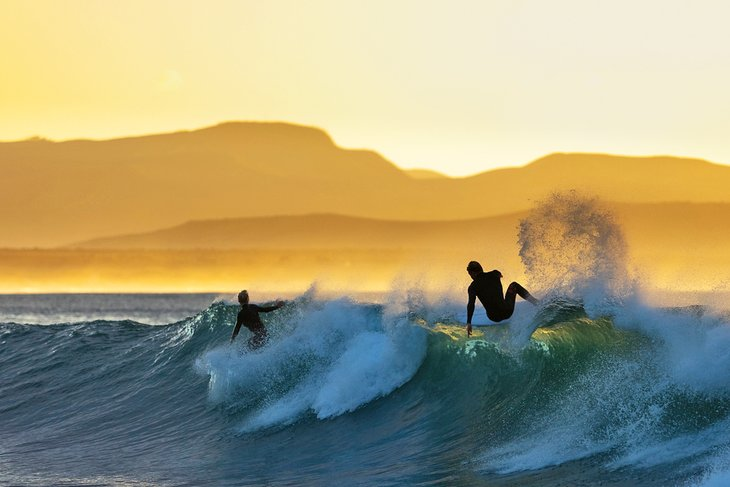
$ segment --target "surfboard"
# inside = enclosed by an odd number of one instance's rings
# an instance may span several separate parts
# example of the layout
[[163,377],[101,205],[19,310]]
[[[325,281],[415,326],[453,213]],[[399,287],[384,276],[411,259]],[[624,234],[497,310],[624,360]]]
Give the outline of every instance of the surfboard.
[[[509,332],[509,327],[507,321],[503,322],[487,324],[472,324],[472,331],[470,339],[483,339],[487,337],[491,337],[491,339],[499,339],[499,337]],[[431,330],[448,336],[454,340],[459,341],[467,338],[466,327],[465,323],[454,321],[450,321],[445,323],[435,323]]]
[[[498,322],[494,322],[482,315],[478,317],[473,315],[472,322],[472,327],[486,327],[493,326],[504,325],[509,323],[510,319],[505,320]],[[458,323],[453,323],[456,325],[460,324],[465,327],[466,325],[466,320],[467,316],[465,311],[457,315]]]

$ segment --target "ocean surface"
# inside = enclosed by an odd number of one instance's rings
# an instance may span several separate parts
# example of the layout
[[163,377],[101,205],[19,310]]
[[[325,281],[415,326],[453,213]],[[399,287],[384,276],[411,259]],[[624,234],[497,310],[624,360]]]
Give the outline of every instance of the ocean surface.
[[616,300],[545,299],[538,309],[521,301],[509,323],[477,328],[474,336],[467,338],[462,325],[465,300],[430,297],[414,288],[368,301],[349,296],[320,297],[315,290],[293,297],[283,309],[262,315],[272,336],[266,346],[256,351],[246,349],[246,328],[233,345],[228,343],[238,308],[229,295],[0,295],[0,485],[377,485],[554,486],[563,485],[730,486],[730,319],[725,312],[702,306],[651,308],[635,296]]
[[[247,350],[248,329],[229,343],[238,308],[231,295],[0,295],[0,485],[309,486],[333,485],[484,486],[730,486],[730,305],[725,294],[713,293],[711,302],[675,301],[664,293],[664,305],[650,305],[639,279],[631,275],[626,245],[616,220],[595,201],[571,193],[550,197],[520,223],[518,239],[528,287],[542,302],[537,308],[521,300],[507,323],[477,328],[472,338],[464,333],[466,289],[432,289],[404,280],[382,296],[319,294],[315,288],[289,299],[285,308],[263,315],[271,339],[261,349]],[[253,289],[251,301],[261,303]],[[476,314],[486,321],[482,307]]]

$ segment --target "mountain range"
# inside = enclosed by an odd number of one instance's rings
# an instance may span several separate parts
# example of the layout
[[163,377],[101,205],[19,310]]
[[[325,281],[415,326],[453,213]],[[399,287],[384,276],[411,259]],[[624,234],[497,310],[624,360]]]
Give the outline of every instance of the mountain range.
[[[417,222],[439,221],[443,223],[519,214],[553,191],[575,189],[614,203],[730,203],[730,168],[702,160],[671,157],[627,157],[596,154],[552,154],[521,167],[489,171],[465,178],[448,178],[433,172],[403,171],[374,151],[339,148],[321,129],[281,123],[230,122],[198,130],[106,140],[77,140],[58,142],[39,139],[0,143],[0,247],[51,247],[105,237],[152,232],[190,222],[219,221],[213,225],[230,225],[235,219],[287,215],[338,214],[367,219],[392,220],[387,234],[393,236],[405,225],[418,234]],[[301,224],[315,233],[326,224],[309,222]],[[333,235],[343,221],[327,223]],[[462,238],[464,230],[453,230],[453,238]],[[275,219],[267,220],[273,233]],[[476,220],[462,225],[483,225]],[[254,220],[245,225],[256,228]]]

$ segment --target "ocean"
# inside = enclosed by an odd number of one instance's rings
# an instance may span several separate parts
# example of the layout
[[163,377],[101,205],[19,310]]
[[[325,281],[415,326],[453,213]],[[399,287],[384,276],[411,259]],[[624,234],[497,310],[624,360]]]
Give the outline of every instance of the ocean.
[[[464,333],[466,290],[442,283],[441,289],[403,278],[389,292],[377,296],[318,292],[316,287],[289,298],[282,309],[262,315],[271,338],[258,350],[247,349],[248,329],[229,343],[238,308],[233,295],[4,295],[0,303],[0,485],[220,486],[426,485],[471,486],[730,486],[730,317],[727,294],[710,293],[708,302],[676,300],[664,292],[664,305],[651,304],[643,280],[632,274],[620,226],[594,201],[570,194],[554,196],[521,222],[518,237],[529,290],[542,301],[537,308],[521,300],[507,323],[478,327],[471,338]],[[252,303],[276,297],[259,296],[251,289]]]
[[417,289],[400,290],[376,300],[345,296],[320,296],[314,289],[292,298],[283,309],[262,315],[272,336],[266,346],[254,351],[246,349],[246,328],[232,346],[229,341],[238,308],[230,295],[3,295],[0,303],[0,485],[372,485],[555,486],[562,485],[713,486],[730,484],[730,317],[706,306],[650,307],[635,297],[597,301],[549,298],[538,309],[521,301],[509,323],[478,328],[467,338],[462,324],[465,300],[424,294]]

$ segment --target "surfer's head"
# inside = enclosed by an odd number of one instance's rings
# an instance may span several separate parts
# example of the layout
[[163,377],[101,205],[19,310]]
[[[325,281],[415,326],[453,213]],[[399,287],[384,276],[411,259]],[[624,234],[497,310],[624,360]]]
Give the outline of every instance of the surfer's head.
[[476,261],[470,261],[468,264],[466,269],[470,276],[474,277],[479,274],[483,273],[483,269],[480,263]]
[[249,302],[249,296],[247,290],[242,290],[238,295],[238,300],[241,305],[247,305]]

